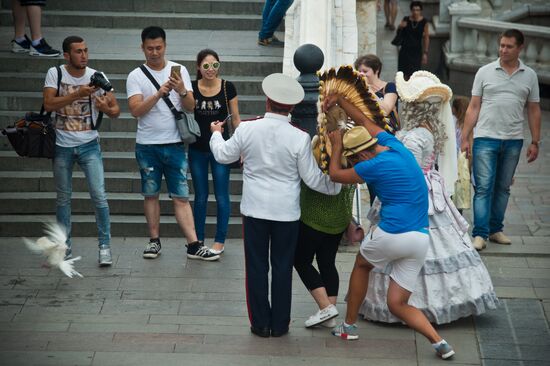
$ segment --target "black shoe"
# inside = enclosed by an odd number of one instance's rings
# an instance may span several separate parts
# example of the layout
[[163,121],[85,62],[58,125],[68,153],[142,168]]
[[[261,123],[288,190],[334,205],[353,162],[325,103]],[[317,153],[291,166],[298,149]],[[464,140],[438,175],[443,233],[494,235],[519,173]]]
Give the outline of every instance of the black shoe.
[[186,245],[187,249],[187,257],[191,259],[199,259],[207,261],[214,261],[219,259],[219,254],[212,253],[208,247],[204,246],[201,242],[198,241],[193,243]]
[[260,337],[266,338],[270,336],[270,329],[266,327],[262,328],[258,328],[252,327],[250,329],[252,333]]
[[30,51],[30,55],[33,56],[37,56],[54,57],[59,56],[61,52],[58,50],[53,49],[46,41],[43,37],[37,46],[33,46],[31,42]]
[[283,336],[289,332],[289,331],[288,327],[286,330],[279,331],[271,329],[271,336],[274,337],[279,337]]
[[146,247],[143,253],[143,258],[152,259],[157,258],[161,251],[161,246],[160,242],[152,241],[150,241],[146,246]]

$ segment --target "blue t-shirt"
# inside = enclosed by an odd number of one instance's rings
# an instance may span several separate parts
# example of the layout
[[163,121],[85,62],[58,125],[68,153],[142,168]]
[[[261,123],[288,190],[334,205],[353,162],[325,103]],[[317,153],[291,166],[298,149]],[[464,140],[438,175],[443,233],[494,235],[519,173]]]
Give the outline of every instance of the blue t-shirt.
[[379,227],[388,233],[401,233],[411,231],[421,231],[428,226],[428,188],[422,171],[412,153],[394,136],[386,132],[380,132],[377,136],[379,145],[391,148],[382,152],[372,159],[360,162],[354,166],[355,171],[366,183],[374,185],[378,199],[381,201],[381,206]]

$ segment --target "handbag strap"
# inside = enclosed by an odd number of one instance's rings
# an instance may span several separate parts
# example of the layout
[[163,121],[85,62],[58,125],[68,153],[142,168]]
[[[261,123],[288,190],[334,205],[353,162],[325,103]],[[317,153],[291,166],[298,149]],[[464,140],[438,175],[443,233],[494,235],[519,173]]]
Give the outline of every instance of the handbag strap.
[[[54,96],[58,97],[59,95],[59,91],[61,83],[62,76],[62,72],[60,66],[58,65],[55,66],[57,73],[57,86],[56,95]],[[40,115],[44,115],[45,110],[44,104],[42,104],[40,112]],[[49,117],[47,119],[49,122],[52,112],[52,110],[45,115],[45,116]]]
[[[180,120],[182,117],[182,112],[177,110],[167,95],[163,95],[162,98],[176,119],[176,120]],[[151,82],[155,87],[158,90],[160,90],[160,86],[158,83],[144,65],[140,65],[140,68],[145,75]]]
[[[228,117],[231,113],[230,106],[228,100],[227,91],[226,84],[227,86],[227,81],[225,80],[223,80],[223,88],[225,100],[227,111],[227,115]],[[229,136],[232,136],[234,132],[232,121],[232,117],[229,121],[228,119],[228,130]]]

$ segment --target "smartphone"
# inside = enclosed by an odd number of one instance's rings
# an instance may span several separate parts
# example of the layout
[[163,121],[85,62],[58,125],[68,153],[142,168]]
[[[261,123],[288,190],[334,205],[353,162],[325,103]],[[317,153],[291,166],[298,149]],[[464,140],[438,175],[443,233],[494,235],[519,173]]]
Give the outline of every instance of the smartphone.
[[228,114],[226,118],[221,122],[224,123],[228,121],[232,118],[232,114]]
[[176,74],[181,80],[181,66],[177,65],[175,65],[171,67],[171,71],[170,75],[171,77],[175,77]]

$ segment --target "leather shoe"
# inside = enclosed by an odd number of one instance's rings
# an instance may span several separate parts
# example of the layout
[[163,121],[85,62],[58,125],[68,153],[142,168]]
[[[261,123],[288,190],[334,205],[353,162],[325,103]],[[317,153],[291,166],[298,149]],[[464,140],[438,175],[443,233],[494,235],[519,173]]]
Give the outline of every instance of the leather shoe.
[[487,244],[486,245],[486,241],[484,238],[480,236],[476,236],[473,240],[473,247],[478,251],[480,251],[486,248]]
[[489,239],[490,241],[498,244],[509,245],[512,243],[510,238],[509,238],[502,232],[497,232],[490,235],[489,234]]
[[260,337],[266,338],[270,336],[270,329],[267,327],[258,328],[254,327],[251,327],[250,329],[252,333]]
[[281,331],[273,330],[272,328],[271,332],[271,336],[274,337],[280,337],[288,333],[289,331],[288,327],[287,329]]

